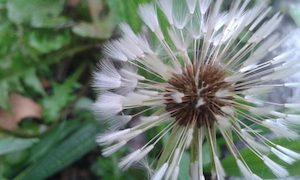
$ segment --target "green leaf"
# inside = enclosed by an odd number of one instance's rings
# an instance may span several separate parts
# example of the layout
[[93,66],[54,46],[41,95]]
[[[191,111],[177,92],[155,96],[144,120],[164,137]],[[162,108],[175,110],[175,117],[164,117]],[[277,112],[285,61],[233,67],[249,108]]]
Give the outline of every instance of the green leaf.
[[[22,168],[20,168],[20,165],[25,161],[26,161],[29,156],[28,150],[24,150],[20,151],[12,153],[6,155],[2,158],[1,158],[3,163],[0,165],[3,166],[3,172],[0,172],[6,179],[13,179],[12,177],[17,173],[15,172],[19,173]],[[0,179],[2,180],[1,177]]]
[[151,2],[151,0],[125,0],[127,1],[119,0],[107,0],[106,2],[108,5],[112,14],[114,15],[114,20],[118,23],[122,22],[126,22],[136,31],[140,29],[141,25],[141,21],[137,13],[138,5],[141,4],[148,2]]
[[172,152],[172,151],[176,145],[179,140],[180,136],[181,138],[180,127],[174,127],[172,131],[170,137],[167,141],[159,158],[157,164],[157,168],[159,168],[165,163]]
[[291,17],[294,21],[297,26],[300,27],[300,9],[296,7],[291,5],[289,8],[288,12]]
[[11,21],[17,24],[25,23],[30,24],[37,18],[50,17],[56,17],[62,12],[64,3],[64,0],[10,0],[7,2],[7,6],[8,16]]
[[117,153],[107,158],[97,158],[92,165],[91,170],[98,178],[95,179],[108,180],[140,180],[147,179],[147,171],[144,169],[137,167],[132,167],[125,171],[121,171],[118,167],[118,164],[121,157],[122,159],[122,153]]
[[71,20],[66,17],[58,16],[60,17],[50,17],[39,16],[32,18],[31,25],[36,28],[61,28],[71,24],[72,22]]
[[[14,31],[15,30],[11,23],[7,22],[1,22],[0,27],[0,55],[4,55],[9,52],[10,49],[13,44],[15,43],[16,35]],[[0,68],[2,66],[1,64]]]
[[47,123],[51,123],[55,120],[56,120],[59,115],[61,110],[70,102],[76,97],[72,94],[73,89],[78,85],[77,80],[80,74],[82,69],[78,69],[77,71],[62,84],[58,84],[54,83],[53,86],[53,95],[44,97],[41,102],[43,108],[43,112],[42,114],[44,118]]
[[93,104],[93,102],[90,98],[84,97],[80,98],[76,103],[74,109],[78,111],[91,111],[91,108]]
[[28,161],[30,163],[35,162],[45,155],[47,152],[57,145],[64,139],[69,135],[77,130],[80,126],[80,121],[74,120],[70,120],[65,122],[60,123],[58,127],[57,127],[52,131],[40,140],[39,143],[35,144],[31,149],[31,155]]
[[0,140],[0,155],[2,155],[14,152],[20,151],[26,149],[30,147],[35,143],[39,141],[40,140],[36,138],[28,139],[10,138],[8,138]]
[[203,163],[203,166],[205,166],[211,163],[211,160],[210,153],[206,153],[204,152],[209,152],[209,146],[207,142],[206,141],[203,145],[203,150],[202,148],[203,156],[203,161],[202,159]]
[[30,69],[25,75],[23,78],[24,81],[26,85],[27,85],[33,88],[33,90],[39,93],[44,95],[45,93],[44,89],[43,88],[39,79],[36,74],[35,69]]
[[[18,164],[18,166],[14,165],[10,165],[7,170],[5,174],[5,176],[9,179],[13,179],[16,175],[20,173],[20,171],[25,169],[25,168],[29,167],[38,161],[43,157],[50,151],[61,143],[66,137],[80,129],[81,125],[81,121],[76,119],[77,120],[70,120],[61,122],[58,126],[54,128],[50,131],[44,135],[42,137],[39,142],[33,145],[30,149],[31,150],[24,151],[20,151],[25,153],[26,151],[27,157],[23,161]],[[80,120],[84,118],[80,116]],[[16,153],[14,153],[10,155],[14,155]]]
[[41,53],[48,53],[52,51],[58,50],[64,46],[70,43],[71,39],[70,35],[68,32],[56,33],[45,31],[47,32],[41,31],[31,31],[28,36],[28,42],[30,46],[36,50]]
[[27,152],[29,151],[23,150],[21,151],[14,152],[6,155],[5,156],[3,159],[3,160],[5,163],[5,165],[15,166],[27,160],[25,159],[27,158],[29,153]]
[[181,180],[185,180],[190,179],[189,172],[190,164],[190,160],[189,156],[190,157],[188,153],[186,152],[184,152],[182,156],[182,158],[180,164],[180,170],[179,179]]
[[[10,61],[10,63],[7,68],[5,68],[1,69],[0,74],[0,80],[8,81],[14,79],[12,78],[16,78],[17,79],[17,75],[18,77],[20,71],[22,71],[22,70],[27,72],[28,70],[29,69],[25,68],[29,66],[29,60],[27,60],[25,56],[19,51],[15,52],[6,52],[12,54],[9,54],[7,59],[4,60]],[[15,74],[16,76],[14,76]]]
[[95,38],[100,39],[105,39],[109,38],[112,34],[115,24],[112,20],[112,18],[108,18],[101,21],[93,23],[90,23],[82,22],[74,26],[72,30],[76,35],[83,37]]
[[0,103],[0,108],[7,109],[9,106],[9,86],[7,81],[0,81],[0,100],[1,98]]
[[7,0],[0,0],[0,7],[5,4]]
[[23,179],[25,180],[30,179],[36,179],[34,180],[44,179],[56,173],[77,160],[87,153],[95,148],[96,144],[94,139],[99,129],[93,123],[89,123],[73,134],[68,138],[49,152],[31,167],[19,175],[16,179],[20,180]]

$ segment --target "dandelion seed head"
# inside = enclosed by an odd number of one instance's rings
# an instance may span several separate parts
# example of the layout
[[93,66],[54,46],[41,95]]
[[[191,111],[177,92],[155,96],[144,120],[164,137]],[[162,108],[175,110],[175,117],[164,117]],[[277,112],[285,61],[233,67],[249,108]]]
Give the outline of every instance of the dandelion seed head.
[[[223,138],[228,152],[232,154],[241,173],[247,179],[261,179],[251,169],[233,141],[237,139],[265,164],[275,176],[280,177],[288,176],[288,171],[281,165],[271,159],[268,155],[273,154],[287,164],[292,164],[300,159],[299,153],[273,142],[274,139],[261,133],[263,129],[275,134],[279,138],[294,140],[300,137],[295,127],[300,125],[299,115],[287,113],[299,109],[300,103],[279,103],[270,101],[266,98],[274,88],[300,88],[300,82],[288,82],[281,80],[300,72],[299,54],[297,50],[292,48],[283,52],[277,51],[286,37],[282,38],[275,31],[279,26],[283,17],[280,13],[274,13],[264,0],[255,3],[251,0],[235,1],[228,7],[223,7],[223,0],[158,0],[157,5],[151,4],[142,4],[137,11],[143,22],[156,37],[159,44],[154,47],[148,38],[141,34],[137,34],[126,24],[121,25],[122,38],[106,43],[103,48],[104,57],[94,75],[93,87],[99,92],[94,107],[95,112],[110,126],[110,131],[97,137],[97,141],[100,145],[107,146],[103,150],[103,155],[108,156],[116,152],[137,136],[142,134],[156,127],[160,127],[156,135],[152,137],[140,148],[128,153],[119,163],[119,168],[126,169],[139,161],[148,162],[147,155],[161,143],[163,138],[170,135],[160,154],[156,155],[157,159],[145,166],[150,173],[153,179],[177,179],[180,172],[180,163],[184,153],[190,154],[190,165],[191,179],[200,180],[205,180],[203,165],[203,154],[211,154],[212,175],[221,180],[226,178],[226,168],[222,165],[217,146],[219,137]],[[168,24],[163,28],[158,10],[163,14]],[[137,119],[138,123],[128,127],[127,123],[131,124],[132,119]],[[209,145],[209,152],[204,148],[204,144]]]
[[[197,65],[192,65],[187,67],[182,70],[183,74],[175,74],[168,80],[168,84],[165,89],[166,93],[164,97],[165,97],[165,101],[166,109],[172,117],[174,117],[178,124],[185,126],[190,126],[188,125],[194,124],[198,127],[205,126],[212,126],[216,120],[215,115],[224,115],[221,108],[225,106],[231,106],[230,102],[226,102],[226,99],[229,100],[233,98],[231,96],[217,97],[216,94],[221,90],[226,90],[230,91],[231,87],[231,84],[224,81],[225,71],[220,67],[216,65],[209,65],[202,65],[197,71]],[[172,98],[173,92],[179,92],[183,94],[182,101],[179,103]]]

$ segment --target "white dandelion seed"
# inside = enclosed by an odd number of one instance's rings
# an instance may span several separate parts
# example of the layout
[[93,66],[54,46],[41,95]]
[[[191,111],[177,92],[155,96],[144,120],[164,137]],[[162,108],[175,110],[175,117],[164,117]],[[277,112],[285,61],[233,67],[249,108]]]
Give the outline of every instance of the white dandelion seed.
[[[253,0],[237,1],[232,1],[232,5],[227,8],[223,8],[223,0],[157,0],[157,6],[150,4],[141,5],[138,12],[143,22],[156,36],[160,44],[154,49],[143,35],[135,34],[128,25],[122,23],[121,28],[122,35],[120,39],[109,42],[104,45],[104,52],[105,58],[101,61],[98,69],[94,74],[93,87],[100,92],[93,108],[111,127],[109,132],[96,138],[98,143],[107,147],[103,149],[103,155],[108,156],[119,150],[135,137],[157,126],[162,126],[159,132],[142,147],[130,153],[120,161],[119,167],[125,168],[144,159],[166,135],[170,134],[168,144],[162,151],[152,170],[152,179],[177,179],[180,172],[180,162],[184,152],[190,152],[191,158],[190,172],[192,180],[204,180],[203,163],[203,153],[211,154],[212,174],[219,179],[226,179],[226,170],[218,156],[217,139],[215,134],[220,134],[225,141],[229,151],[233,156],[242,175],[247,179],[262,179],[251,170],[233,142],[233,135],[239,139],[278,177],[288,176],[288,171],[281,165],[270,159],[268,155],[273,154],[286,163],[291,164],[300,159],[300,154],[275,143],[260,133],[262,128],[267,129],[278,136],[292,140],[299,138],[298,134],[294,128],[300,124],[300,115],[283,112],[285,110],[296,110],[300,108],[300,103],[276,103],[262,99],[274,88],[300,88],[300,82],[291,82],[277,81],[299,72],[299,52],[293,49],[279,54],[272,53],[283,42],[275,32],[283,16],[279,13],[269,16],[272,12],[265,2],[251,3]],[[158,10],[167,18],[168,27],[162,29]],[[130,128],[124,129],[125,125],[134,118],[140,118],[140,122]],[[208,143],[210,152],[204,152],[203,143]],[[161,49],[163,53],[156,53],[156,49]],[[154,114],[144,117],[145,112]],[[146,73],[140,74],[138,69]]]

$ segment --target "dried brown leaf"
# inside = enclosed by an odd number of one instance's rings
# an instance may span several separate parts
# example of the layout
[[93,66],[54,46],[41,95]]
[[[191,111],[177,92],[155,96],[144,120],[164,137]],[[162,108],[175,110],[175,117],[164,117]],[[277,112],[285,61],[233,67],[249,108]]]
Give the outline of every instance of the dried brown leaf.
[[0,108],[0,126],[3,128],[10,130],[16,129],[18,127],[18,123],[24,119],[27,118],[41,118],[42,109],[40,105],[39,105],[31,99],[23,96],[19,94],[13,93],[10,97],[11,109],[6,111],[7,110],[1,110]]
[[80,1],[81,0],[67,0],[67,5],[72,6],[70,7],[75,7],[79,5]]

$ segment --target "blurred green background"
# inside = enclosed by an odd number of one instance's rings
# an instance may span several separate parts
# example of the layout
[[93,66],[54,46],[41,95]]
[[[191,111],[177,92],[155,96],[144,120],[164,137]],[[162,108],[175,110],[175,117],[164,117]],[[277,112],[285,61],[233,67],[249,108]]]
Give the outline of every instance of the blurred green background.
[[[146,179],[147,173],[138,167],[132,168],[126,172],[119,170],[117,164],[124,152],[120,152],[109,158],[101,157],[101,149],[95,144],[95,136],[106,129],[99,122],[91,111],[91,107],[95,97],[90,87],[91,81],[91,75],[101,57],[101,46],[107,39],[119,37],[115,27],[121,22],[127,22],[136,31],[141,31],[141,22],[137,15],[136,11],[138,4],[151,1],[149,0],[0,0],[0,179],[23,179],[27,180],[44,179],[104,179],[108,180],[119,179]],[[300,26],[300,9],[288,4],[281,9],[295,25]],[[234,164],[234,160],[229,156],[222,161],[226,166],[230,176],[240,176]],[[188,158],[185,154],[182,167],[181,179],[188,179]],[[289,171],[294,175],[299,175],[300,164],[296,163]],[[246,150],[242,150],[249,160],[257,164],[257,159]],[[268,175],[269,171],[257,165],[256,170]],[[300,145],[291,143],[290,147],[299,149]],[[208,155],[205,160],[205,164],[209,164]],[[222,147],[222,140],[219,145]]]

